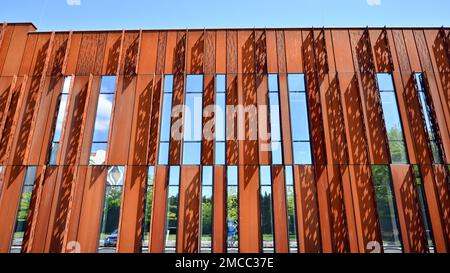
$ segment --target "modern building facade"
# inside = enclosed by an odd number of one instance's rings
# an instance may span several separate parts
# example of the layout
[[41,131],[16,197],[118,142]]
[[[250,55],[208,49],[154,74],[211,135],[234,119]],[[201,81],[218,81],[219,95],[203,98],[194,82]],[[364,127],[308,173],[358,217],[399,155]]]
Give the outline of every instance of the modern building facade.
[[31,23],[5,24],[0,25],[0,252],[278,252],[450,252],[450,200],[449,185],[450,141],[450,30],[446,28],[323,28],[84,31],[38,32]]

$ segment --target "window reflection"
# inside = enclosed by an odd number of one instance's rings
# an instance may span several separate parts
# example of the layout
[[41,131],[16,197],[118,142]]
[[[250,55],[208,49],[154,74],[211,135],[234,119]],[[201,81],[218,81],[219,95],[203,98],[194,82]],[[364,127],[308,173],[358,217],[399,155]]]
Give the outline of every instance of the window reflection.
[[416,84],[416,88],[418,92],[419,100],[421,108],[422,115],[424,119],[426,131],[427,131],[429,144],[431,149],[433,160],[435,164],[439,164],[443,162],[442,157],[442,144],[438,136],[437,131],[437,125],[434,118],[433,118],[431,105],[426,88],[425,81],[423,73],[414,73],[414,76]]
[[372,165],[372,171],[378,215],[381,227],[384,252],[402,252],[402,245],[399,232],[399,227],[391,182],[391,174],[388,166],[384,165]]
[[237,166],[228,166],[227,169],[227,253],[238,253],[239,241],[238,222],[239,224],[238,215],[239,211],[238,206],[239,206],[238,199],[238,171]]
[[387,73],[377,73],[377,81],[383,113],[389,148],[391,160],[392,163],[407,163],[408,161],[401,122],[393,82],[392,75]]
[[166,228],[165,251],[167,253],[171,253],[176,252],[177,229],[178,221],[178,214],[179,194],[180,166],[170,166],[169,175],[168,197],[167,202]]
[[184,136],[183,149],[183,164],[188,165],[196,165],[200,164],[201,158],[202,123],[203,105],[203,75],[187,75],[186,86],[185,108],[184,117],[184,131],[183,138]]
[[225,159],[226,141],[225,137],[226,125],[226,120],[225,116],[226,112],[226,75],[216,75],[216,100],[215,123],[215,164],[221,165],[225,165]]
[[270,124],[271,139],[272,159],[272,164],[283,164],[282,149],[281,135],[280,114],[279,94],[278,79],[278,75],[274,74],[268,74],[269,96],[269,102]]
[[311,150],[309,130],[309,126],[307,102],[304,74],[289,74],[288,77],[289,101],[290,105],[291,127],[293,146],[293,155],[295,164],[312,164]]
[[118,229],[122,197],[123,183],[125,167],[123,166],[112,166],[108,167],[105,192],[102,221],[100,235],[99,247],[98,252],[103,253],[115,252],[118,239]]
[[261,222],[261,228],[263,248],[263,252],[273,253],[274,249],[274,243],[273,222],[272,215],[273,217],[272,196],[272,186],[271,171],[270,166],[260,166],[260,200]]
[[145,200],[144,214],[143,229],[142,248],[142,252],[148,252],[149,247],[149,243],[151,222],[153,202],[153,196],[154,174],[154,167],[149,165],[148,169],[147,178],[147,182]]
[[160,129],[160,136],[158,162],[159,165],[167,165],[169,160],[169,147],[171,130],[170,125],[171,125],[172,103],[173,81],[173,75],[164,75],[164,90],[162,102],[162,109]]
[[94,124],[94,129],[91,146],[91,152],[89,162],[90,165],[101,165],[105,163],[107,146],[108,141],[108,137],[110,126],[111,115],[114,98],[116,80],[116,76],[103,76],[101,80],[100,91],[98,99],[96,116]]
[[213,197],[213,166],[203,166],[202,171],[202,189],[201,218],[201,252],[205,252],[207,253],[211,252],[212,234],[212,227]]
[[59,98],[59,106],[57,107],[58,111],[56,122],[54,126],[54,130],[53,137],[50,149],[49,161],[49,165],[56,165],[57,156],[61,135],[62,128],[66,110],[72,77],[69,76],[64,78],[64,82],[62,91]]
[[296,214],[295,197],[294,186],[293,171],[292,166],[285,166],[285,171],[286,193],[288,223],[289,245],[289,251],[292,253],[297,253],[298,251],[297,231],[296,224]]
[[26,170],[25,178],[18,207],[14,231],[11,246],[10,253],[18,253],[22,251],[22,248],[24,236],[26,230],[27,220],[31,203],[33,189],[36,178],[36,166],[29,166]]

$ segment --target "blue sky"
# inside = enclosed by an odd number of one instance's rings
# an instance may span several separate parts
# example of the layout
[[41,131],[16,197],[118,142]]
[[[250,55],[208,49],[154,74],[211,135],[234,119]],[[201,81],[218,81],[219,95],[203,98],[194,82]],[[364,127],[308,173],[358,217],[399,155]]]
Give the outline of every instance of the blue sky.
[[175,0],[169,1],[157,0],[4,0],[0,12],[0,21],[13,22],[33,22],[41,31],[50,30],[127,29],[178,28],[272,27],[345,26],[446,26],[450,25],[450,0],[292,0],[188,0]]

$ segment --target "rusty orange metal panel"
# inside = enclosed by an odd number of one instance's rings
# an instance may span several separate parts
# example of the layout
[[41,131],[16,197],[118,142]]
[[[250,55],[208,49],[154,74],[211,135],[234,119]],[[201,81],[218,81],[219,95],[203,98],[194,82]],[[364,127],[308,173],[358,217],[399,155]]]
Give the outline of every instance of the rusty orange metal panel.
[[411,66],[411,70],[419,72],[422,71],[421,64],[419,58],[415,41],[413,31],[410,29],[406,29],[402,30],[405,43],[407,51],[409,61]]
[[18,75],[22,76],[26,74],[27,76],[29,73],[30,69],[33,58],[34,52],[35,47],[38,39],[38,35],[28,35],[24,51],[22,58],[21,64]]
[[155,170],[154,191],[153,201],[152,208],[153,208],[151,225],[150,230],[149,251],[153,253],[163,253],[165,245],[165,236],[167,204],[168,184],[168,180],[169,170],[168,166],[156,166]]
[[82,217],[80,217],[78,229],[77,240],[80,245],[82,253],[92,253],[97,252],[99,240],[99,234],[103,204],[105,192],[107,169],[105,166],[89,166],[87,172],[83,196],[83,201],[81,209],[81,213]]
[[277,57],[278,69],[278,73],[285,73],[287,72],[286,63],[286,51],[284,35],[284,31],[282,30],[277,30],[276,32],[275,30],[276,41]]
[[35,129],[32,136],[29,149],[29,156],[27,160],[27,165],[42,165],[46,164],[50,144],[52,135],[52,129],[56,123],[58,98],[61,92],[63,84],[63,77],[52,77],[46,79],[44,86],[40,104],[37,110],[37,117],[35,123]]
[[216,73],[220,73],[223,74],[227,73],[227,32],[224,30],[219,30],[214,33],[216,33],[215,50],[215,63],[216,63],[215,67]]
[[313,31],[309,32],[302,32],[303,37],[302,46],[302,52],[303,54],[306,77],[307,98],[308,102],[310,127],[310,132],[312,143],[312,151],[315,165],[326,165],[326,156],[322,114],[320,94],[320,82],[318,76],[319,71],[317,71],[318,66],[315,54],[315,40]]
[[148,155],[148,164],[153,165],[156,163],[157,153],[158,155],[159,128],[160,121],[162,102],[162,92],[161,88],[162,84],[162,76],[155,76],[154,80],[152,108],[151,116],[150,133],[150,141]]
[[284,30],[284,34],[286,49],[286,68],[287,73],[303,73],[303,55],[302,51],[303,45],[302,32],[298,30]]
[[80,50],[82,38],[82,33],[73,33],[71,36],[71,41],[69,45],[69,47],[66,64],[65,71],[62,72],[66,75],[68,75],[75,74],[78,61],[78,58]]
[[205,31],[188,31],[187,40],[186,67],[186,74],[203,74],[205,45]]
[[[436,184],[436,180],[439,176],[435,176],[432,165],[419,165],[423,183],[426,200],[428,209],[435,246],[435,251],[439,253],[447,253],[449,250],[449,244],[448,235],[444,221],[443,216],[442,206],[441,202],[442,202],[441,198],[445,196],[448,198],[448,188],[439,187],[440,185],[444,185],[445,181],[441,181]],[[444,195],[443,195],[438,191],[443,191]]]
[[86,185],[85,181],[89,166],[77,166],[75,179],[73,181],[73,185],[71,189],[71,195],[72,201],[68,204],[70,205],[66,213],[67,215],[66,227],[65,227],[63,243],[62,252],[67,253],[74,251],[73,246],[70,246],[71,242],[77,242],[77,237],[79,224],[81,216],[81,210],[83,202],[83,197],[84,189]]
[[2,221],[2,225],[0,225],[0,253],[5,253],[9,252],[13,234],[14,230],[21,192],[24,182],[25,175],[26,171],[26,167],[22,166],[5,166],[4,184],[0,199],[0,218]]
[[449,172],[447,166],[435,164],[436,165],[432,165],[436,187],[438,193],[439,199],[439,203],[441,206],[442,214],[441,219],[443,220],[443,224],[445,229],[446,236],[447,246],[450,246],[450,188],[448,187],[449,179]]
[[403,251],[407,253],[414,252],[427,252],[427,244],[425,234],[424,225],[421,213],[417,190],[416,189],[416,181],[410,165],[390,165],[390,168],[392,176],[392,182],[396,203],[399,222],[401,231]]
[[119,224],[119,228],[117,248],[117,252],[124,253],[122,252],[129,253],[133,252],[136,253],[141,252],[142,238],[142,231],[144,219],[144,213],[147,179],[147,166],[128,166],[126,170],[126,176],[125,180],[122,205],[121,206],[121,212]]
[[9,48],[14,31],[15,26],[14,25],[8,26],[10,25],[7,25],[3,27],[3,30],[1,34],[0,54],[0,60],[1,68],[3,68],[3,65],[7,56]]
[[[203,109],[204,113],[202,123],[202,127],[204,132],[215,132],[215,128],[212,129],[215,123],[215,113],[212,113],[209,108],[215,104],[215,79],[214,75],[205,75],[204,78],[203,104]],[[202,144],[201,153],[202,153],[201,158],[202,165],[214,165],[214,139],[213,135],[209,136],[205,134],[202,140]]]
[[261,238],[260,206],[259,172],[259,166],[244,165],[238,166],[239,178],[239,253],[256,253],[262,251]]
[[283,152],[283,160],[284,164],[289,165],[293,164],[292,140],[291,135],[291,123],[289,107],[289,99],[287,83],[287,74],[279,74],[279,101],[280,111],[281,127],[281,131],[283,143],[282,142]]
[[357,232],[359,248],[359,251],[364,253],[370,251],[368,243],[372,241],[378,242],[382,244],[380,225],[376,208],[375,194],[370,167],[367,165],[349,165],[348,167],[349,171],[352,197],[353,199],[353,207],[355,214]]
[[3,61],[0,54],[0,64],[2,65],[2,69],[1,76],[10,76],[17,75],[19,71],[21,64],[22,57],[26,46],[26,42],[28,38],[28,32],[34,29],[31,25],[15,25],[13,34],[12,34],[10,42],[8,47],[8,51],[4,60]]
[[48,76],[59,76],[63,73],[63,68],[66,57],[70,39],[70,33],[55,33],[53,42],[52,46],[52,50],[50,53],[48,67],[46,74]]
[[[231,114],[226,112],[226,161],[228,165],[236,165],[238,161],[238,144],[237,139],[237,115],[235,111]],[[238,104],[238,76],[234,74],[227,74],[226,81],[227,81],[226,98],[226,105],[236,107]]]
[[[329,164],[326,167],[328,175],[328,184],[330,200],[330,215],[332,226],[332,232],[333,252],[342,253],[350,251],[349,232],[348,222],[346,214],[346,210],[344,198],[343,180],[341,176],[339,166]],[[349,208],[350,211],[353,208]]]
[[352,191],[352,187],[350,176],[350,171],[348,166],[341,166],[337,165],[333,171],[338,173],[337,174],[341,177],[342,183],[343,194],[343,198],[345,209],[346,220],[348,232],[348,239],[350,252],[353,253],[364,252],[364,248],[360,250],[359,247],[359,241],[360,239],[357,232],[356,215],[354,208],[354,203]]
[[[184,104],[185,94],[185,78],[183,74],[178,74],[174,76],[174,86],[172,102],[172,107],[179,107]],[[169,159],[170,165],[178,165],[181,163],[182,155],[182,141],[178,138],[180,137],[173,134],[171,134],[170,146],[169,155]],[[171,132],[177,132],[182,136],[183,132],[179,130],[181,130],[184,126],[175,127],[183,122],[183,113],[179,113],[177,116],[172,115],[171,120]]]
[[[259,74],[267,74],[267,52],[266,39],[266,35],[265,31],[261,30],[256,30],[254,31],[255,35],[255,67],[256,71],[257,75],[258,73],[257,78]],[[258,87],[258,83],[257,81],[257,85]]]
[[116,75],[119,67],[119,60],[121,52],[120,52],[122,41],[122,32],[109,32],[107,35],[105,45],[101,74],[106,75]]
[[150,129],[152,121],[153,121],[152,112],[154,89],[154,82],[155,78],[151,75],[139,75],[137,78],[133,112],[131,134],[128,159],[128,164],[133,165],[146,165],[148,155],[150,138]]
[[288,224],[287,215],[286,192],[286,186],[285,181],[284,166],[272,166],[272,181],[273,203],[273,217],[275,249],[275,253],[289,253],[289,243]]
[[9,100],[10,100],[8,110],[2,123],[2,132],[0,146],[0,162],[5,165],[10,155],[11,148],[11,144],[14,134],[16,130],[18,119],[21,111],[21,107],[25,91],[24,91],[28,83],[28,77],[15,78],[11,84],[10,91],[11,94]]
[[78,57],[77,67],[75,73],[78,75],[88,75],[91,73],[96,75],[100,74],[103,61],[107,37],[104,33],[84,33],[82,39],[79,52]]
[[[396,82],[400,79],[397,75],[397,81],[395,82],[396,90],[400,111],[404,108],[406,113],[406,120],[402,118],[402,122],[405,133],[405,140],[408,142],[409,137],[407,128],[411,129],[410,130],[413,150],[408,149],[411,164],[416,164],[415,158],[419,164],[431,164],[431,152],[428,145],[428,137],[425,131],[425,125],[422,118],[420,104],[415,86],[415,82],[412,74],[405,42],[401,30],[392,30],[397,55],[397,59],[400,68],[401,82]],[[396,63],[396,59],[394,56],[394,64]],[[415,157],[410,158],[413,153]]]
[[214,74],[216,71],[216,31],[205,30],[203,35],[204,35],[203,62],[203,70],[205,74]]
[[234,30],[227,30],[226,35],[226,73],[229,74],[237,73],[238,71],[238,48],[237,42],[238,44],[238,32]]
[[294,168],[294,176],[295,194],[297,214],[297,223],[299,252],[304,253],[316,253],[321,251],[319,220],[319,215],[313,167],[305,165],[296,165]]
[[157,55],[156,70],[155,74],[163,74],[165,70],[164,65],[165,67],[165,61],[167,42],[167,35],[168,37],[167,31],[160,31],[158,37]]
[[30,143],[32,134],[36,124],[37,111],[39,110],[43,81],[40,77],[37,76],[29,78],[29,84],[25,90],[26,95],[24,96],[20,114],[17,120],[17,128],[11,143],[12,144],[11,149],[12,154],[7,161],[11,164],[18,165],[24,164],[27,160],[29,153]]
[[260,75],[256,74],[257,80],[257,95],[258,117],[258,142],[259,140],[258,149],[259,153],[258,156],[259,160],[259,164],[263,165],[267,165],[271,164],[271,155],[270,148],[271,142],[269,132],[270,134],[269,103],[268,94],[267,79],[267,75]]
[[330,195],[328,182],[327,175],[327,169],[325,165],[316,164],[314,166],[316,181],[317,201],[318,205],[321,239],[322,253],[329,253],[333,252],[334,248],[333,233],[332,227],[333,223],[331,218]]
[[377,87],[374,63],[372,57],[370,36],[368,30],[350,30],[350,36],[351,46],[358,85],[359,94],[361,101],[361,109],[365,126],[365,135],[367,138],[367,144],[369,155],[369,161],[373,164],[389,164],[389,153],[387,139],[387,134],[384,123],[380,98]]
[[182,253],[198,253],[200,248],[200,208],[201,200],[200,196],[201,178],[200,166],[182,166],[181,171],[179,207],[177,237],[177,252]]
[[244,108],[251,110],[244,112],[243,122],[238,124],[245,126],[240,128],[244,130],[245,141],[243,146],[244,158],[243,162],[248,165],[258,165],[258,157],[259,153],[258,148],[258,124],[257,101],[257,96],[255,84],[255,75],[253,74],[249,75],[247,74],[242,75],[243,95],[243,104]]
[[17,77],[0,77],[0,135],[1,137],[6,122],[9,111],[9,108],[11,103],[12,95],[14,87],[17,82]]
[[121,60],[119,74],[122,75],[135,75],[138,62],[139,46],[140,31],[131,31],[124,33],[121,55],[120,60]]
[[251,74],[255,73],[255,36],[254,31],[240,30],[237,34],[238,45],[237,46],[238,70],[239,74],[243,73],[244,74]]
[[265,31],[266,37],[267,58],[267,72],[270,73],[278,73],[278,64],[277,49],[277,45],[276,34],[274,30],[267,30]]
[[212,253],[225,253],[227,245],[226,214],[227,201],[226,180],[226,167],[217,165],[214,168],[213,196],[213,228]]
[[388,32],[384,29],[385,30],[370,29],[369,34],[371,42],[373,55],[376,64],[375,68],[377,72],[392,72],[394,69],[392,61],[392,56],[389,44],[387,33]]
[[165,62],[164,69],[164,74],[173,74],[175,73],[174,69],[176,61],[178,45],[177,44],[177,31],[167,31],[167,35],[166,46],[164,64]]
[[149,32],[146,31],[142,33],[141,40],[141,44],[138,69],[138,74],[151,74],[155,73],[156,64],[157,56],[158,36],[158,32],[149,31]]
[[118,87],[115,97],[113,119],[111,123],[111,135],[108,149],[107,161],[109,165],[126,165],[128,158],[131,135],[133,120],[133,111],[129,110],[134,108],[134,104],[136,87],[136,76],[119,76]]

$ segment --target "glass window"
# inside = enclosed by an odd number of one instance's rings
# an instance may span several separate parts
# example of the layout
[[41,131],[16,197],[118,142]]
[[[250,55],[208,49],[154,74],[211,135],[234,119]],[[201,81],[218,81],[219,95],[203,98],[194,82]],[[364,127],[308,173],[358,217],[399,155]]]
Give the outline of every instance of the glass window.
[[377,82],[383,111],[383,115],[388,141],[390,153],[391,161],[393,163],[407,163],[408,161],[403,134],[402,128],[394,86],[393,82],[392,75],[387,73],[377,73]]
[[263,252],[273,253],[274,249],[274,239],[273,224],[272,189],[271,169],[270,166],[260,166],[260,199],[261,221],[261,228],[263,248]]
[[22,249],[23,242],[24,236],[26,230],[27,220],[31,203],[33,189],[36,178],[36,166],[29,166],[26,170],[25,178],[24,183],[21,194],[20,201],[18,208],[15,225],[11,246],[10,253],[20,253]]
[[307,100],[304,74],[288,74],[289,103],[290,103],[291,128],[292,134],[293,148],[294,164],[312,164],[311,149],[309,130],[309,124]]
[[160,129],[160,139],[159,146],[158,165],[167,165],[169,157],[169,147],[171,131],[170,125],[171,127],[172,103],[173,81],[173,75],[164,75],[164,90],[162,102],[162,109]]
[[148,168],[147,181],[145,201],[144,214],[143,230],[142,247],[142,252],[148,252],[149,246],[150,231],[151,223],[153,199],[154,172],[154,168],[153,166],[149,166]]
[[378,215],[380,221],[384,252],[402,252],[402,245],[399,232],[399,227],[393,193],[391,183],[391,177],[389,167],[385,165],[372,165],[372,171]]
[[272,164],[283,164],[282,150],[281,133],[280,111],[279,107],[278,79],[278,75],[274,74],[268,74],[269,96],[269,102],[270,124],[271,140],[272,160]]
[[188,165],[196,165],[200,164],[201,158],[202,123],[203,113],[203,100],[202,96],[203,88],[203,75],[187,75],[187,80],[185,104],[184,121],[184,131],[183,138],[184,136],[183,149],[183,164]]
[[285,171],[286,193],[288,223],[289,245],[289,249],[291,253],[297,253],[298,251],[297,231],[296,226],[296,216],[295,195],[294,186],[293,171],[292,166],[285,166]]
[[167,215],[166,228],[165,251],[167,253],[171,253],[176,252],[177,229],[178,221],[178,215],[179,193],[180,171],[180,166],[170,166],[169,175],[168,197],[167,204]]
[[96,116],[94,124],[94,130],[92,140],[91,148],[91,152],[89,162],[90,165],[101,165],[105,163],[106,157],[106,153],[111,116],[112,109],[114,98],[116,80],[116,76],[103,76],[101,80],[100,91],[98,99],[97,109]]
[[62,91],[59,97],[59,106],[57,107],[58,111],[56,122],[54,126],[54,130],[53,137],[50,149],[49,161],[49,165],[56,165],[57,156],[61,135],[62,128],[66,110],[72,77],[69,76],[64,78],[64,82]]
[[202,171],[202,194],[201,217],[201,252],[207,253],[211,252],[212,242],[212,223],[213,201],[213,166],[203,166]]
[[237,166],[228,166],[227,169],[227,253],[238,253],[239,240],[238,223],[239,223],[238,216],[239,209],[238,196],[238,171]]
[[421,176],[420,169],[418,165],[412,165],[413,171],[415,176],[418,194],[420,207],[423,221],[424,221],[424,227],[426,235],[429,252],[434,252],[434,240],[432,231],[431,226],[431,224],[429,212],[427,205],[426,199],[425,192]]
[[103,212],[100,236],[98,253],[106,253],[115,252],[118,239],[118,228],[122,198],[123,185],[125,166],[112,166],[108,167],[107,174],[105,193]]
[[216,75],[216,98],[215,121],[215,164],[221,165],[225,165],[226,140],[225,136],[226,128],[226,119],[225,115],[226,111],[226,75]]
[[424,77],[423,73],[415,73],[414,76],[416,84],[416,88],[418,92],[419,100],[428,136],[429,143],[432,153],[434,163],[439,164],[443,163],[442,156],[442,144],[438,136],[436,129],[437,125],[433,117],[431,107],[431,103],[428,96],[428,91],[426,90],[426,86]]

